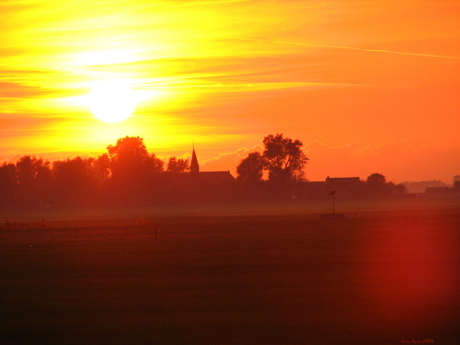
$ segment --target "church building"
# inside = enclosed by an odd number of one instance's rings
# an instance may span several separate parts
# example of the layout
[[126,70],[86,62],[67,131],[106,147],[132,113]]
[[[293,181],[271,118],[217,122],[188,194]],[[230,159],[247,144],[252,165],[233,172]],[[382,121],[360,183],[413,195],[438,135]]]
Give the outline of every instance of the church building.
[[217,184],[231,182],[235,181],[235,178],[231,175],[230,171],[207,171],[201,172],[199,166],[198,160],[196,154],[195,149],[193,148],[191,161],[190,168],[190,174],[195,178],[206,183],[213,184]]

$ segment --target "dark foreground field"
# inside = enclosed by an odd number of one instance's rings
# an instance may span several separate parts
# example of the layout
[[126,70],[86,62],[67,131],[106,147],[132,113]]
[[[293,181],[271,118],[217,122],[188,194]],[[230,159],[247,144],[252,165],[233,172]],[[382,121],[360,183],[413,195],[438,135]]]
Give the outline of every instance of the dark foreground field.
[[220,215],[143,216],[153,221],[151,226],[135,226],[133,218],[54,221],[48,229],[2,229],[0,239],[0,344],[356,344],[393,344],[412,343],[459,344],[460,304],[459,293],[460,211],[457,205],[440,206],[425,204],[419,208],[369,210],[348,213],[345,220],[320,220],[315,213]]

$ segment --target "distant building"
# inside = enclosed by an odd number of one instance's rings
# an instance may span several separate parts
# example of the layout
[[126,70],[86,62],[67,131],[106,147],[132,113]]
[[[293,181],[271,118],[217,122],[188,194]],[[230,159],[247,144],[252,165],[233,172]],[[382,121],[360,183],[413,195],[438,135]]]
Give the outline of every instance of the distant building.
[[336,191],[338,195],[347,196],[351,196],[355,195],[359,192],[361,183],[359,177],[332,178],[328,176],[326,179],[326,187],[327,191],[325,192]]
[[199,166],[197,157],[195,151],[194,147],[192,153],[192,158],[190,168],[190,173],[193,174],[199,174]]
[[438,197],[447,196],[451,196],[456,194],[456,190],[454,188],[444,187],[427,187],[425,191],[425,195],[428,196]]
[[301,183],[303,196],[311,198],[314,198],[321,197],[327,194],[326,189],[326,182],[324,181],[308,181],[310,182],[305,182]]
[[231,175],[230,171],[210,171],[200,172],[199,164],[196,153],[193,147],[190,169],[190,173],[193,178],[209,184],[219,184],[223,183],[232,182],[236,179]]
[[328,176],[325,181],[311,181],[298,183],[296,187],[296,195],[301,198],[308,198],[329,197],[330,191],[335,191],[337,196],[358,196],[362,189],[362,183],[358,177],[332,178]]

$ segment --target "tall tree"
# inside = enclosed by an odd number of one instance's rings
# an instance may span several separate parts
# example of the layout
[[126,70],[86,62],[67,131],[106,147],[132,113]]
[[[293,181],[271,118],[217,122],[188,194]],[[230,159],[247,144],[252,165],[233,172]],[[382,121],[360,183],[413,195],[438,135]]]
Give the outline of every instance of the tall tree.
[[12,206],[14,202],[15,195],[16,189],[16,179],[15,181],[16,173],[16,169],[15,165],[11,163],[7,164],[8,163],[3,163],[0,167],[0,205],[5,206]]
[[97,157],[93,163],[93,167],[96,173],[95,174],[99,180],[106,180],[110,175],[110,161],[109,157],[107,153],[105,153],[98,157]]
[[254,152],[249,154],[246,158],[242,159],[240,163],[237,167],[237,180],[247,182],[251,182],[251,183],[259,181],[262,179],[263,171],[264,164],[262,155],[258,152]]
[[269,180],[274,181],[286,182],[287,181],[302,181],[305,177],[304,167],[309,159],[306,156],[302,150],[303,145],[301,141],[283,137],[283,133],[279,134],[266,136],[263,141],[264,146],[263,159],[265,168],[269,171]]
[[41,158],[37,158],[34,156],[23,156],[16,164],[18,192],[18,201],[24,206],[30,207],[33,206],[38,206],[42,203],[48,202],[49,196],[47,192],[50,188],[51,182],[51,175],[50,162]]
[[164,170],[164,163],[161,159],[157,158],[155,154],[151,153],[147,158],[145,166],[145,170],[147,174],[163,172]]
[[112,177],[116,179],[132,179],[144,174],[147,169],[146,163],[150,158],[142,138],[138,137],[131,137],[127,136],[118,140],[115,146],[109,145],[107,148],[111,164]]
[[148,153],[142,138],[127,136],[118,140],[115,146],[110,145],[107,147],[111,170],[111,177],[108,182],[115,202],[129,205],[141,204],[153,198],[158,198],[158,185],[160,184],[159,173],[164,170],[164,162],[153,154]]
[[460,180],[455,180],[453,184],[453,188],[457,191],[460,191]]
[[391,191],[387,186],[386,179],[384,175],[378,173],[374,173],[370,175],[369,175],[367,179],[367,185],[369,193],[374,196],[381,196],[385,194],[390,190]]
[[91,166],[93,159],[83,159],[77,156],[77,157],[63,161],[57,161],[53,162],[53,178],[55,191],[54,194],[57,202],[60,204],[75,206],[81,206],[87,204],[90,200],[92,195],[94,195],[95,181],[91,172]]
[[386,183],[386,179],[384,175],[377,173],[373,173],[367,177],[367,183],[371,185],[376,185],[380,186],[385,184]]
[[407,194],[407,188],[405,184],[401,183],[400,183],[395,186],[395,192],[398,194]]
[[190,170],[188,159],[184,159],[180,158],[178,159],[174,156],[173,156],[169,158],[169,159],[166,171],[174,173],[182,173],[186,172]]
[[453,187],[455,191],[460,192],[460,175],[456,175],[455,177],[454,175],[453,182]]

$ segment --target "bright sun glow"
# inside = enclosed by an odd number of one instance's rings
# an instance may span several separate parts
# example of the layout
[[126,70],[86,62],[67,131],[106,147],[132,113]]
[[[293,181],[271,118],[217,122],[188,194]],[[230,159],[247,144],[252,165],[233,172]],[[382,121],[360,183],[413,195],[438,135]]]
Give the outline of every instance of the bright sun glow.
[[135,108],[138,100],[136,93],[131,89],[128,82],[123,80],[104,80],[96,83],[88,96],[88,106],[93,115],[97,118],[105,122],[114,123],[122,121],[126,119],[131,115]]

